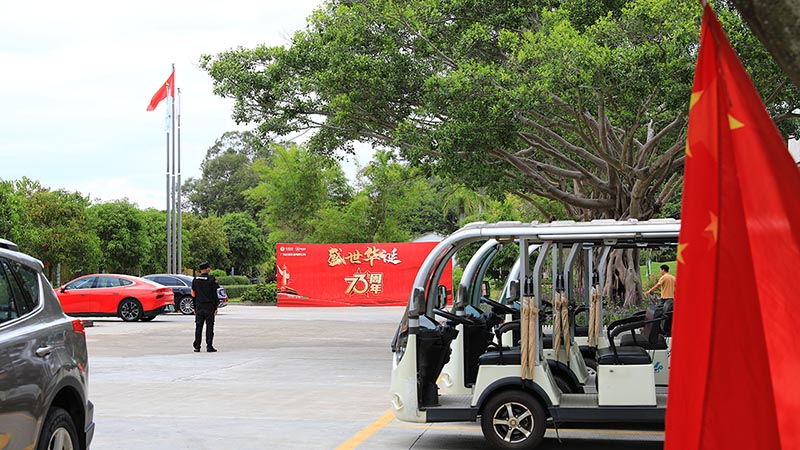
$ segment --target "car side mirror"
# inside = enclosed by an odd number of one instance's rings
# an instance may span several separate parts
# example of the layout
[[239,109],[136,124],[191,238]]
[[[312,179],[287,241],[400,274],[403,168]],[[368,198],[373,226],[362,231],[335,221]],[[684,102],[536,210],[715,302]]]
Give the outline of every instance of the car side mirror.
[[441,285],[438,286],[437,297],[437,306],[439,309],[443,309],[446,307],[447,303],[447,290],[445,286]]
[[64,293],[66,291],[66,287],[61,287],[60,290],[61,293]]

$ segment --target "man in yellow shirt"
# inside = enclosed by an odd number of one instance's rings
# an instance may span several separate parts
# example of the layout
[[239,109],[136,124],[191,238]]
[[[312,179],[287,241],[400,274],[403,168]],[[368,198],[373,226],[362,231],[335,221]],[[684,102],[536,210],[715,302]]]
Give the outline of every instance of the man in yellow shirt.
[[674,276],[669,273],[669,265],[664,264],[660,266],[661,274],[662,274],[657,284],[647,291],[646,294],[650,294],[654,289],[661,288],[661,298],[662,302],[674,299],[676,279]]

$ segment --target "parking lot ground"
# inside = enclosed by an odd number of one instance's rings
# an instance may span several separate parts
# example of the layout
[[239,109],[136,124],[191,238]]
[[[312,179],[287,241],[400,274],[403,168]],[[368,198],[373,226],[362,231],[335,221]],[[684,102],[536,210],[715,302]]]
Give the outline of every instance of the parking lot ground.
[[[486,449],[487,445],[480,428],[479,424],[462,423],[452,424],[410,424],[392,420],[390,422],[376,430],[366,440],[355,439],[355,442],[345,442],[337,450],[362,449],[398,449],[435,450],[461,449],[465,450]],[[539,449],[578,450],[654,450],[663,448],[664,433],[656,431],[573,429],[559,429],[560,441],[553,429],[548,431]]]
[[[389,345],[403,308],[283,308],[231,305],[218,312],[215,343],[219,353],[193,353],[193,317],[170,313],[148,323],[125,323],[118,319],[95,319],[87,334],[90,356],[90,398],[95,404],[96,432],[92,448],[96,450],[252,449],[478,449],[486,446],[477,424],[445,424],[417,425],[398,422],[388,412],[391,354]],[[664,433],[563,431],[560,445],[550,431],[542,448],[575,449],[661,449]]]

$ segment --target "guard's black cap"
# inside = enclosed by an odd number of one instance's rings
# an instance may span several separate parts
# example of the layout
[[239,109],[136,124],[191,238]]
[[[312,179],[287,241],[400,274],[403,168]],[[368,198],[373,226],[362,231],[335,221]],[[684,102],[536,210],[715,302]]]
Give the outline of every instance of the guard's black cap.
[[209,263],[204,261],[199,264],[199,269],[202,270],[211,268]]

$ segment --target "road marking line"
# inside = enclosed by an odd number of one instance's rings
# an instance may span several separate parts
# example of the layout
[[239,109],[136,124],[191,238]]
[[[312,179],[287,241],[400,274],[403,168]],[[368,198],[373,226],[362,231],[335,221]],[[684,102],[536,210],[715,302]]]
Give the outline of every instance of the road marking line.
[[393,410],[389,409],[386,413],[374,422],[361,430],[348,440],[337,447],[336,450],[352,450],[356,448],[367,439],[390,423],[394,418]]

